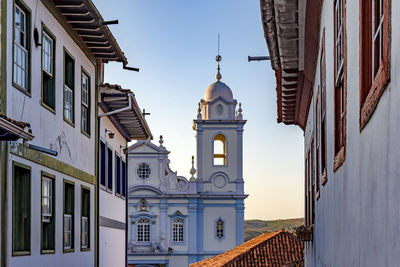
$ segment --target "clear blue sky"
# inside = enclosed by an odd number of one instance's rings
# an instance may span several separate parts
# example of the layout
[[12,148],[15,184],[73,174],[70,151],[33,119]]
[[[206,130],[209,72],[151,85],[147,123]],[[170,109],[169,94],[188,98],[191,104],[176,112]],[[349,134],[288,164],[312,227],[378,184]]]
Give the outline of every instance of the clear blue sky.
[[248,120],[244,133],[244,169],[245,191],[249,196],[245,203],[246,207],[245,214],[246,219],[269,219],[303,217],[304,200],[303,134],[299,127],[277,124],[275,78],[269,62],[247,62],[247,55],[266,55],[268,52],[262,29],[259,0],[120,0],[116,1],[102,0],[93,0],[105,20],[119,19],[119,24],[109,26],[129,61],[129,66],[141,68],[139,73],[122,70],[122,64],[111,63],[106,66],[105,82],[121,84],[135,93],[139,106],[152,114],[146,118],[157,143],[160,133],[164,136],[165,146],[170,150],[171,168],[178,171],[178,175],[189,177],[191,155],[195,155],[195,134],[192,128],[193,120],[196,116],[197,104],[202,98],[207,87],[215,81],[216,67],[215,57],[217,53],[217,34],[221,32],[221,47],[220,52],[223,58],[221,65],[222,81],[229,85],[235,97],[242,105],[244,118]]

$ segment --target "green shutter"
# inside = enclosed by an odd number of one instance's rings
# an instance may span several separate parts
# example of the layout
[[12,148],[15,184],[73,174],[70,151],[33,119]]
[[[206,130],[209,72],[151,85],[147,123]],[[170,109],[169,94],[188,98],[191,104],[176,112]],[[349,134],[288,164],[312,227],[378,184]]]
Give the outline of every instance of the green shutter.
[[18,164],[14,164],[13,191],[13,199],[12,208],[13,206],[12,215],[13,213],[12,237],[13,255],[24,254],[30,253],[30,241],[31,219],[31,209],[30,205],[31,201],[31,192],[30,169],[22,167]]

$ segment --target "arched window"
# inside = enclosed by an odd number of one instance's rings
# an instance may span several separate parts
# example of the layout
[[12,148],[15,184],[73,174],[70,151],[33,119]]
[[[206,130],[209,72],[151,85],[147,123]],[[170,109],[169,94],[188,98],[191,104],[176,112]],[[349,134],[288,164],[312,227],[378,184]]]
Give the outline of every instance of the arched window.
[[174,219],[173,220],[173,226],[172,224],[173,230],[173,236],[172,241],[175,242],[184,242],[184,220],[181,218],[176,218]]
[[214,165],[226,165],[226,139],[224,135],[220,134],[219,134],[215,136],[214,141],[213,150],[214,148]]
[[217,238],[222,239],[224,236],[224,221],[220,218],[219,218],[216,224],[216,234]]
[[149,219],[145,218],[140,218],[137,222],[137,242],[150,242],[150,223]]

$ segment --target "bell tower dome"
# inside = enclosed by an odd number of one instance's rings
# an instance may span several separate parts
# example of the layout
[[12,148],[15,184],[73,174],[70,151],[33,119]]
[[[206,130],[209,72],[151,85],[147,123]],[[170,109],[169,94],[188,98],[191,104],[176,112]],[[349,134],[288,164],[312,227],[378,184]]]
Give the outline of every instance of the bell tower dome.
[[199,104],[197,117],[194,121],[193,127],[196,132],[197,150],[197,193],[215,192],[242,195],[244,194],[243,187],[243,127],[246,122],[243,118],[241,106],[237,109],[237,101],[234,97],[231,88],[221,81],[220,64],[222,58],[219,54],[216,58],[218,64],[216,77],[217,81],[211,84],[206,90],[203,98]]

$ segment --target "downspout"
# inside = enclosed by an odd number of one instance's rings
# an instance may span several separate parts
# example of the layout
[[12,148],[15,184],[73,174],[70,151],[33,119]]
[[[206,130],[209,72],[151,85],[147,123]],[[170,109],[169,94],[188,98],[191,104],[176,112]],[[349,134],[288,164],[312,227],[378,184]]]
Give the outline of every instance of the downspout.
[[106,116],[112,115],[118,113],[125,111],[132,110],[132,101],[133,93],[128,93],[128,102],[129,102],[127,107],[122,108],[112,111],[101,114],[98,115],[99,118]]

